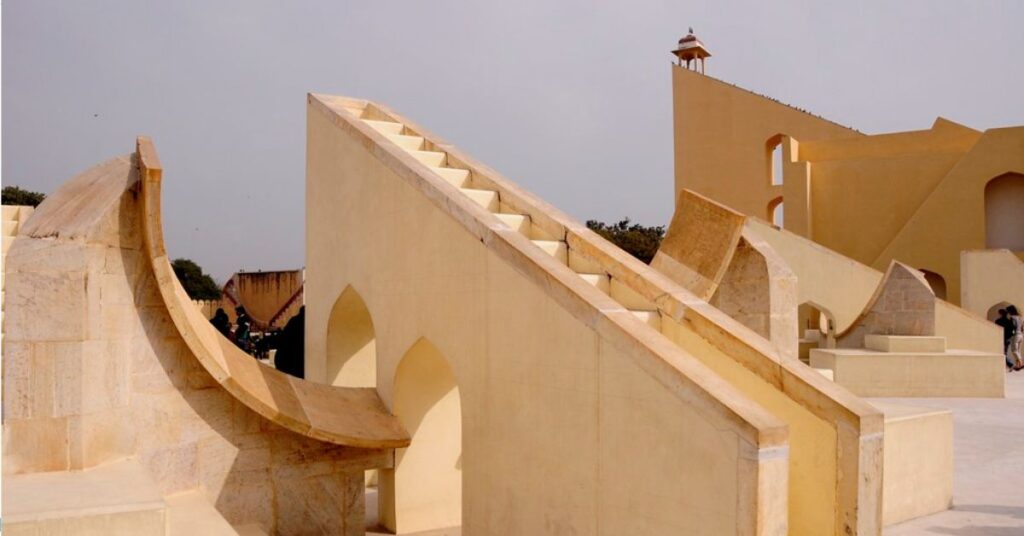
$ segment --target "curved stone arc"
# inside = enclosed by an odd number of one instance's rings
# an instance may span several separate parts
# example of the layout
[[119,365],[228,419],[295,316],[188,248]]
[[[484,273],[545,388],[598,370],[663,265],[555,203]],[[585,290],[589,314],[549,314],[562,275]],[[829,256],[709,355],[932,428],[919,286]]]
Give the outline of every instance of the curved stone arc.
[[142,227],[144,248],[152,266],[160,293],[177,330],[203,367],[230,393],[249,408],[271,421],[300,434],[339,445],[363,448],[401,448],[410,445],[410,436],[396,416],[389,413],[374,388],[339,388],[298,379],[261,364],[219,334],[192,304],[174,273],[167,256],[162,230],[161,195],[162,168],[153,143],[148,137],[138,137],[135,156],[141,180],[143,218]]

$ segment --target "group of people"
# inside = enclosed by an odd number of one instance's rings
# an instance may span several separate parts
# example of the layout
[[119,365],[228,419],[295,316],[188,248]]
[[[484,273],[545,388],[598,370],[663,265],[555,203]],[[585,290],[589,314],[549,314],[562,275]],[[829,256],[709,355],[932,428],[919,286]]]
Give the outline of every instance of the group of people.
[[998,317],[994,322],[1003,329],[1004,355],[1007,369],[1010,372],[1024,369],[1024,357],[1022,357],[1022,346],[1024,346],[1024,320],[1015,305],[1010,305],[1003,309],[998,309]]
[[274,366],[280,371],[300,378],[304,378],[304,306],[300,308],[298,313],[290,319],[282,330],[265,333],[258,338],[253,335],[253,320],[242,305],[235,309],[236,321],[233,328],[229,317],[223,308],[218,308],[210,321],[217,330],[242,350],[258,359],[269,359],[270,350],[276,350],[274,357]]
[[243,306],[240,306],[235,308],[236,316],[236,323],[233,330],[229,317],[223,308],[218,308],[213,316],[210,320],[211,324],[223,335],[236,344],[239,348],[248,353],[253,354],[255,349],[252,336],[252,320]]

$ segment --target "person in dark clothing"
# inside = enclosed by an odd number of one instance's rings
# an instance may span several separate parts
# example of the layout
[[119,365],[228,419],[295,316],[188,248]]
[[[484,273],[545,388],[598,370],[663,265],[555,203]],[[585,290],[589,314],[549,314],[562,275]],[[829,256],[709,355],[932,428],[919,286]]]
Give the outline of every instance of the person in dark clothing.
[[1004,355],[1007,369],[1010,370],[1015,366],[1015,363],[1011,361],[1009,350],[1009,346],[1013,335],[1014,328],[1013,324],[1010,320],[1006,309],[1002,308],[998,310],[998,317],[994,322],[1003,329],[1003,343]]
[[215,313],[215,314],[210,320],[211,324],[224,336],[230,338],[230,320],[223,308],[218,308]]
[[251,320],[244,307],[240,306],[236,308],[236,319],[235,342],[237,346],[247,353],[251,353],[250,344]]
[[302,306],[297,314],[289,320],[279,335],[277,352],[275,356],[275,369],[299,378],[304,378],[304,306]]

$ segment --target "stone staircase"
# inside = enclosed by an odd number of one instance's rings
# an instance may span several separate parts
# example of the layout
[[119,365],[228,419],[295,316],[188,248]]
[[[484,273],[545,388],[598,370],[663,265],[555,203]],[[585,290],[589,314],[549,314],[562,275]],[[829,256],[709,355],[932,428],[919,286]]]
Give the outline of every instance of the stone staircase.
[[499,192],[474,182],[473,173],[468,169],[461,168],[454,162],[450,162],[447,153],[435,150],[429,141],[418,135],[402,123],[377,119],[363,118],[364,109],[348,107],[349,111],[428,167],[437,175],[460,190],[462,194],[486,209],[511,228],[526,236],[543,252],[568,266],[585,281],[611,297],[643,322],[660,331],[661,327],[661,317],[656,305],[645,299],[625,285],[609,276],[599,264],[570,250],[566,242],[550,235],[532,222],[529,215],[519,213],[501,201]]

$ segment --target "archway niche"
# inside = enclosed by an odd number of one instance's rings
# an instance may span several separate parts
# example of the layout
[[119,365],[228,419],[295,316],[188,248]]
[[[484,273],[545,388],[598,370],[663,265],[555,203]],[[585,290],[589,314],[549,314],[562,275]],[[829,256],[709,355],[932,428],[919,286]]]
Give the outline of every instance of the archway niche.
[[436,347],[425,339],[420,339],[406,352],[396,371],[393,389],[393,411],[409,432],[412,439],[409,448],[396,450],[395,469],[379,471],[379,509],[383,526],[397,534],[456,527],[462,524],[462,426],[460,393],[454,374],[446,359]]
[[986,318],[990,321],[993,321],[998,318],[998,312],[1000,309],[1004,309],[1010,305],[1012,305],[1008,302],[1003,301],[996,304],[989,308],[986,314]]
[[929,270],[921,269],[925,279],[931,288],[937,298],[945,300],[947,295],[947,288],[945,278],[937,273]]
[[767,207],[767,219],[773,224],[780,228],[784,228],[784,208],[783,197],[781,196],[770,201]]
[[1024,252],[1024,175],[1012,172],[995,177],[986,184],[984,193],[985,203],[986,249],[1008,249],[1015,252]]
[[784,159],[783,151],[784,147],[783,142],[784,134],[777,134],[766,141],[766,153],[768,177],[771,185],[782,185],[784,182],[784,171],[783,167]]
[[376,355],[375,332],[371,317],[362,297],[349,285],[339,297],[332,308],[328,322],[326,352],[326,379],[331,385],[349,387],[376,387]]

